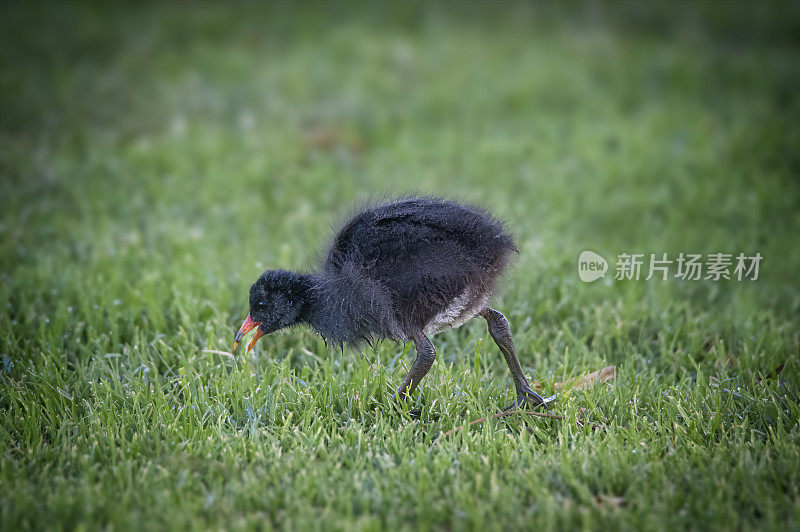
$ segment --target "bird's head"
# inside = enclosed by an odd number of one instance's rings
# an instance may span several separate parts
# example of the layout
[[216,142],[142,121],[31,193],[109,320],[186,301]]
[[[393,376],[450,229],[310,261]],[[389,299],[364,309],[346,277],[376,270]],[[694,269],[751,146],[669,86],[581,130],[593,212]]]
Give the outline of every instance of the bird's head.
[[301,311],[305,302],[306,285],[304,277],[295,273],[282,270],[269,270],[260,276],[258,280],[250,287],[249,302],[249,314],[235,337],[234,349],[242,338],[250,331],[256,327],[256,331],[248,345],[246,353],[250,351],[261,337],[285,327],[298,323]]

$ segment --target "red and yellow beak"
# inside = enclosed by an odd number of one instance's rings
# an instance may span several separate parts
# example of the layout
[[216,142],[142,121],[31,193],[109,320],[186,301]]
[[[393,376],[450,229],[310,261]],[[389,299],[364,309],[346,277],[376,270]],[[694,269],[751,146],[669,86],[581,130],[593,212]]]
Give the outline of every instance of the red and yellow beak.
[[235,350],[240,340],[250,331],[256,327],[256,331],[249,343],[246,350],[246,355],[251,350],[258,341],[264,334],[260,328],[261,322],[254,322],[249,314],[248,315],[245,321],[244,321],[235,338],[233,349]]

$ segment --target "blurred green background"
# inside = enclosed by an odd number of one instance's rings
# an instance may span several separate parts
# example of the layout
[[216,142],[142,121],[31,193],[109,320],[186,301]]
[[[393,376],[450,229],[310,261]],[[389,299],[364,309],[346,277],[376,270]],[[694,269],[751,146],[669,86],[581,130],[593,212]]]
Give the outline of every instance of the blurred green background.
[[[333,528],[522,526],[537,510],[542,527],[594,525],[797,525],[798,483],[787,476],[798,462],[797,408],[798,362],[800,299],[800,10],[797,2],[731,3],[476,3],[126,3],[19,2],[0,5],[0,412],[2,416],[2,526],[213,525],[320,526],[304,512],[322,512]],[[582,444],[563,440],[571,429],[552,425],[535,437],[548,448],[528,461],[497,425],[470,444],[489,461],[463,465],[465,476],[481,470],[501,480],[471,487],[443,468],[424,494],[396,491],[420,471],[402,468],[410,460],[451,463],[469,439],[439,452],[429,450],[430,438],[480,411],[491,412],[510,397],[504,365],[477,322],[436,339],[440,359],[416,400],[434,425],[406,425],[402,432],[385,403],[414,356],[389,343],[361,353],[331,350],[307,330],[263,339],[254,357],[231,360],[201,350],[229,350],[233,334],[247,311],[247,287],[266,268],[312,269],[333,227],[362,201],[411,192],[437,194],[480,204],[508,221],[521,252],[496,304],[510,319],[526,371],[548,383],[616,363],[620,381],[612,397],[598,391],[563,405],[567,412],[583,407],[632,427],[643,422],[631,404],[665,414],[649,435],[580,434],[578,442],[608,446],[610,455],[569,455]],[[579,282],[576,261],[585,248],[614,261],[618,253],[762,253],[758,281],[617,281]],[[687,411],[664,411],[675,386],[690,396],[686,408],[703,418],[673,464],[639,486],[639,473],[670,454],[674,424],[690,424]],[[360,424],[367,450],[398,460],[392,477],[360,450],[325,451],[348,426],[341,418]],[[282,452],[320,461],[315,479],[303,489],[293,479],[308,473],[299,464],[276,466]],[[627,472],[620,475],[557,470],[571,460]],[[714,381],[732,379],[749,392],[726,403]],[[647,442],[651,455],[614,457],[630,438]],[[623,510],[591,502],[608,491],[629,498]],[[727,412],[733,426],[720,430],[710,413]],[[677,471],[690,486],[666,496]],[[742,466],[751,457],[772,456],[770,464]],[[174,485],[183,470],[197,483]],[[697,486],[726,484],[715,496]],[[294,390],[295,378],[319,392]],[[507,478],[510,462],[526,475]],[[713,473],[697,466],[721,461]]]

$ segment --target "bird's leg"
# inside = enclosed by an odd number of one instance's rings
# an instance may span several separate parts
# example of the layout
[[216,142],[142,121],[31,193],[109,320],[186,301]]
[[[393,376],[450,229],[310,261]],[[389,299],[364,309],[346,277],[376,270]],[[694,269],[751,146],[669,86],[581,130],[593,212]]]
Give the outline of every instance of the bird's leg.
[[414,339],[417,355],[407,376],[393,397],[393,401],[404,399],[412,394],[422,379],[429,371],[435,359],[435,350],[434,346],[428,337],[420,332]]
[[517,400],[504,410],[508,410],[516,407],[535,406],[546,404],[544,399],[531,389],[516,354],[508,322],[503,314],[488,307],[481,312],[481,316],[487,321],[489,333],[501,351],[511,372],[516,390]]

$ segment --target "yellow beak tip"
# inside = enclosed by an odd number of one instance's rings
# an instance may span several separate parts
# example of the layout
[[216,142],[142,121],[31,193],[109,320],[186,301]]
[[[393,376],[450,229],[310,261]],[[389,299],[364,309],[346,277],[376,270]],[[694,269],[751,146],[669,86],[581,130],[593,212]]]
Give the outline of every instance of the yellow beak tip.
[[235,350],[238,344],[238,342],[236,341],[234,341],[233,346],[233,350]]

